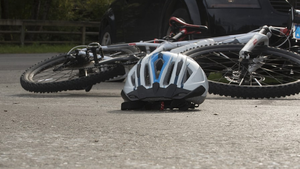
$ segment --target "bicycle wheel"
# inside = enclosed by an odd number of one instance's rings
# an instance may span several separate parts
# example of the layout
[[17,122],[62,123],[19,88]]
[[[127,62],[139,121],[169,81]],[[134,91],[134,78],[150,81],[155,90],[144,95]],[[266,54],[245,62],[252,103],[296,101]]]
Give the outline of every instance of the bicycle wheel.
[[96,84],[125,73],[122,65],[118,64],[108,64],[95,66],[93,61],[85,60],[83,59],[79,61],[70,59],[67,54],[63,54],[45,60],[33,66],[28,69],[21,75],[20,80],[21,86],[26,90],[32,92],[37,92],[42,93],[49,92],[56,92],[70,90],[81,90],[85,89],[90,86]]
[[[209,81],[209,93],[240,98],[272,98],[288,96],[299,93],[300,89],[300,57],[298,54],[278,48],[263,46],[256,47],[250,55],[250,59],[244,64],[238,61],[239,57],[239,52],[244,45],[240,44],[222,44],[220,45],[215,45],[197,48],[185,52],[185,54],[195,59],[206,73]],[[252,71],[248,70],[252,67]]]

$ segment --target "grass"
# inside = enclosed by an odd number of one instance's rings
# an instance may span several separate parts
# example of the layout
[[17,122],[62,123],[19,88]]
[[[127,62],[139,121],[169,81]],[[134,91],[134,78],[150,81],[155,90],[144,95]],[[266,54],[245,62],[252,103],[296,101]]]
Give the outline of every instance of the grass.
[[57,45],[50,45],[40,44],[42,45],[36,44],[32,44],[34,45],[27,45],[23,47],[16,45],[0,45],[0,54],[17,53],[65,53],[67,52],[76,45],[67,44]]

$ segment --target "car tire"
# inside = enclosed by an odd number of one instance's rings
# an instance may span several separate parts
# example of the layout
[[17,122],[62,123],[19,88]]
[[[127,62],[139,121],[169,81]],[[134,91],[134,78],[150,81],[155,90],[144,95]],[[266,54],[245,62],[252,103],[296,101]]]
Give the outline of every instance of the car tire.
[[111,28],[108,24],[104,29],[100,37],[100,41],[99,41],[101,45],[108,45],[112,44],[112,39],[111,34],[112,36],[111,29]]

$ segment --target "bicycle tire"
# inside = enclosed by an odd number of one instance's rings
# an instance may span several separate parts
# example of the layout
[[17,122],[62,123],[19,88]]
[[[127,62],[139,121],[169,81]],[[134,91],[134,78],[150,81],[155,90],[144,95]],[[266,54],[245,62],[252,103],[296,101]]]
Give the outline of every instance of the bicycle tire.
[[214,45],[201,47],[184,52],[186,55],[191,57],[197,61],[207,75],[209,82],[209,93],[216,94],[223,96],[229,96],[237,98],[251,99],[266,98],[275,98],[288,96],[300,93],[300,56],[296,53],[282,49],[268,46],[259,46],[254,49],[250,55],[250,59],[252,60],[256,58],[262,59],[261,65],[255,72],[242,75],[237,68],[242,66],[239,61],[239,52],[244,45],[240,44],[216,44]]
[[[21,86],[26,90],[31,92],[42,93],[48,93],[65,91],[70,90],[81,90],[85,89],[90,86],[110,79],[117,76],[125,73],[124,70],[123,65],[119,64],[105,65],[105,71],[100,71],[99,67],[95,67],[93,63],[86,66],[82,66],[78,67],[75,66],[71,67],[65,67],[61,70],[54,71],[54,69],[63,64],[64,64],[67,58],[67,54],[62,54],[45,60],[33,66],[28,69],[21,75],[20,80]],[[79,70],[86,70],[84,76],[79,76]]]

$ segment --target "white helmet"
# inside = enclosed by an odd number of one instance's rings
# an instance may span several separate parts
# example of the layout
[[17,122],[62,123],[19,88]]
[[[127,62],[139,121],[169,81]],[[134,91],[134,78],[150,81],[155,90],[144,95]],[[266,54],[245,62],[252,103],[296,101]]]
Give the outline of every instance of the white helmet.
[[147,107],[163,109],[170,108],[178,108],[181,110],[186,110],[189,108],[195,108],[205,100],[208,89],[208,82],[205,74],[199,64],[189,57],[185,55],[168,52],[161,52],[151,55],[149,55],[142,59],[129,71],[126,82],[121,94],[125,102],[121,106],[121,110],[136,109],[147,109]]

